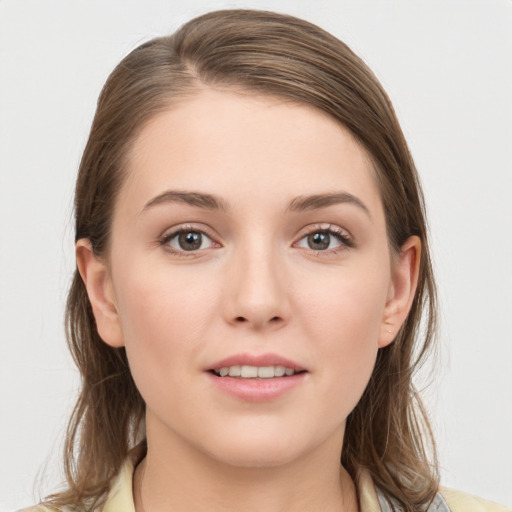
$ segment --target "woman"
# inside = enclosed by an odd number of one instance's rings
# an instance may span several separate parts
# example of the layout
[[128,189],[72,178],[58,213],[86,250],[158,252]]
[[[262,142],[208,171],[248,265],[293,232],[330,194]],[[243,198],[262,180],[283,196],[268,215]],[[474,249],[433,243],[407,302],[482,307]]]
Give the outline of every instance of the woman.
[[338,510],[505,510],[498,506],[439,489],[435,450],[427,418],[410,378],[429,351],[435,334],[436,304],[421,190],[413,163],[390,102],[372,73],[344,44],[317,27],[296,18],[258,11],[219,11],[192,20],[172,36],[153,40],[133,51],[117,66],[104,87],[80,168],[75,197],[77,270],[68,299],[68,333],[71,349],[84,381],[69,429],[65,457],[68,489],[47,499],[45,506],[59,508],[150,511],[167,510]]

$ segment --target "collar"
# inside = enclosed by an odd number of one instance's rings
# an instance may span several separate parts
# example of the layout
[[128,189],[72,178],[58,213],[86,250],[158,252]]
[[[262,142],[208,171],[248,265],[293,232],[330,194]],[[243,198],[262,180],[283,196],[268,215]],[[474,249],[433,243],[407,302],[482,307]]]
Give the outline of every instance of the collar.
[[[133,497],[132,486],[134,469],[144,455],[142,445],[131,451],[116,478],[114,479],[102,512],[135,512]],[[360,512],[387,512],[392,510],[380,494],[376,490],[369,472],[363,469],[358,475],[357,482]],[[442,512],[444,509],[438,509]]]

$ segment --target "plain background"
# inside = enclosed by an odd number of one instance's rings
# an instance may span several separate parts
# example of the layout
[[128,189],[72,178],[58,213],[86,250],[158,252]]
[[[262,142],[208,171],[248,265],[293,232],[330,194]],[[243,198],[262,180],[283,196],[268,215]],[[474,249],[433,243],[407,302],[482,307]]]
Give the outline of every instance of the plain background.
[[298,15],[322,26],[349,44],[370,65],[390,94],[425,185],[442,309],[442,330],[434,383],[425,392],[439,443],[443,483],[512,506],[512,92],[512,2],[508,0],[420,0],[226,1],[0,0],[0,511],[32,504],[39,494],[53,490],[60,480],[59,465],[60,445],[78,381],[65,345],[63,330],[63,305],[73,266],[72,188],[100,89],[111,69],[126,53],[150,37],[167,34],[192,17],[217,8],[248,7],[267,9]]

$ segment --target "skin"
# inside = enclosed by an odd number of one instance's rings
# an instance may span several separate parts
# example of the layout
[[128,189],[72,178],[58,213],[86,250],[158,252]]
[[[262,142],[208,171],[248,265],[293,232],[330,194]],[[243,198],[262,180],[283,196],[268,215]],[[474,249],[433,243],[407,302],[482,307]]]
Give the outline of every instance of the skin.
[[[120,192],[114,210],[110,249],[105,258],[95,258],[87,239],[77,242],[77,262],[89,294],[100,335],[111,347],[125,346],[133,376],[146,403],[148,454],[135,473],[134,495],[137,511],[233,510],[266,511],[357,510],[354,485],[339,463],[346,418],[361,396],[370,377],[378,349],[391,343],[409,310],[416,286],[420,252],[420,240],[411,236],[398,255],[390,253],[383,209],[371,159],[353,137],[332,119],[310,107],[239,91],[203,89],[197,95],[156,116],[143,128],[130,154],[127,179]],[[277,398],[255,403],[219,391],[206,370],[225,357],[241,353],[256,355],[269,352],[287,357],[307,370],[299,384]],[[211,209],[157,197],[169,190],[215,194],[225,209]],[[357,200],[297,211],[289,204],[305,195],[335,193],[349,194]],[[180,229],[205,233],[200,250],[185,251],[171,235]],[[331,234],[328,248],[311,247],[308,235],[329,229],[340,232],[349,244]]]

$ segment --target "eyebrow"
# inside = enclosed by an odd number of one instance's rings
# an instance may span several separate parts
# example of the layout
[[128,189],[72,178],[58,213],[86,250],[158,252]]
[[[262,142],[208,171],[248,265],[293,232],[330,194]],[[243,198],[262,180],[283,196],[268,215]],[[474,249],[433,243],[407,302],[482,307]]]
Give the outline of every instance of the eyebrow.
[[151,199],[144,207],[142,211],[143,212],[157,205],[173,202],[184,203],[192,206],[210,210],[220,210],[224,211],[228,209],[226,203],[221,199],[213,195],[197,192],[193,192],[169,190]]
[[[157,205],[174,202],[183,203],[196,207],[209,210],[213,210],[228,211],[228,204],[222,199],[217,196],[205,193],[184,191],[168,190],[150,200],[144,207],[142,211],[143,212]],[[356,206],[362,210],[371,218],[369,210],[363,202],[355,196],[347,192],[334,192],[304,196],[299,196],[293,199],[287,207],[287,211],[299,212],[324,208],[334,205],[341,204],[351,204]]]
[[300,196],[292,200],[287,209],[296,212],[319,209],[339,204],[349,204],[354,205],[361,209],[371,218],[370,212],[366,205],[357,197],[347,192],[336,192],[332,193],[318,194],[306,196]]

